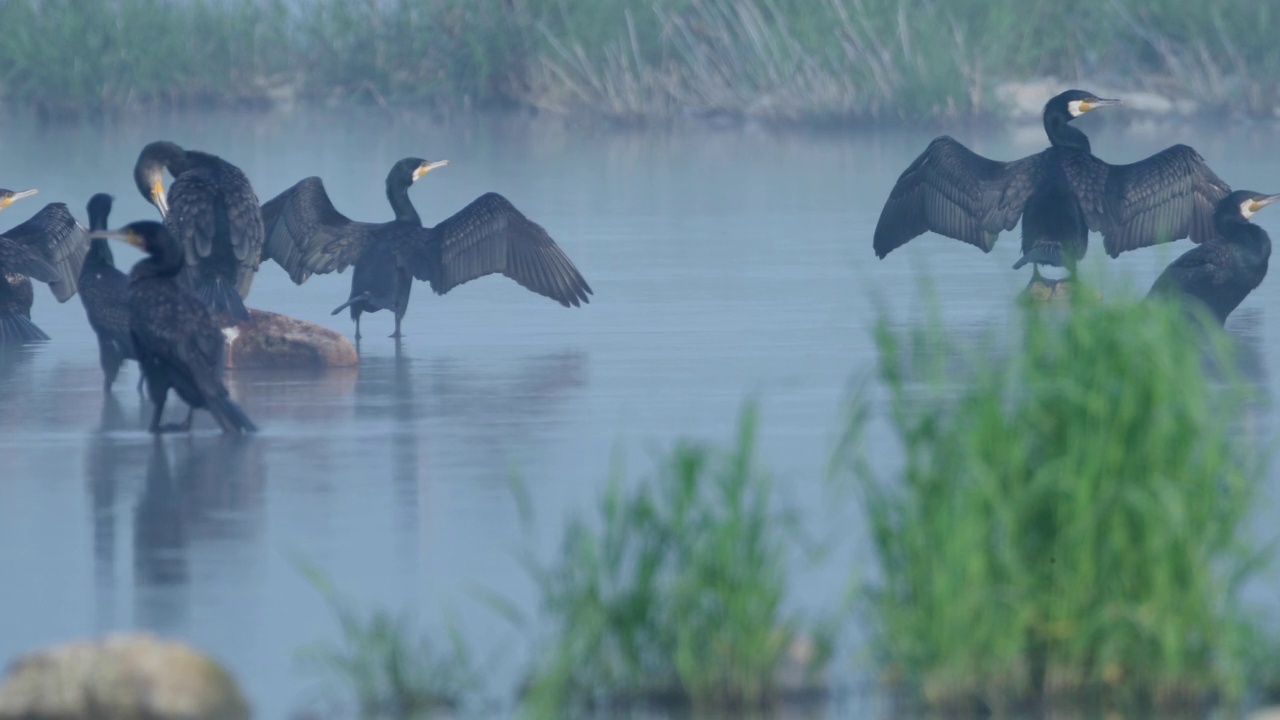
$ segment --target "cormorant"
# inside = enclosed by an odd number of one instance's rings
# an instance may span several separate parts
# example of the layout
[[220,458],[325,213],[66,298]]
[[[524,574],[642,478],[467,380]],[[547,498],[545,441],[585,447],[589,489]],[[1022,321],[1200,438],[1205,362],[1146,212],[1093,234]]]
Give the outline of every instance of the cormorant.
[[[257,428],[230,396],[221,378],[224,363],[225,339],[212,313],[204,303],[179,284],[177,277],[184,265],[184,250],[160,222],[136,221],[115,232],[98,232],[96,236],[118,238],[145,251],[149,256],[133,266],[129,278],[128,301],[131,337],[154,407],[150,429],[152,433],[190,430],[195,408],[207,408],[225,433],[254,432]],[[160,423],[169,388],[173,388],[190,407],[186,420],[174,426]]]
[[360,313],[388,309],[395,313],[395,338],[399,338],[413,279],[427,281],[438,295],[471,280],[499,271],[531,291],[553,299],[566,307],[587,303],[591,288],[567,256],[540,225],[528,219],[503,196],[488,191],[434,228],[424,227],[408,196],[409,186],[432,170],[447,164],[446,160],[430,162],[415,157],[397,161],[386,178],[386,194],[396,219],[382,224],[353,222],[334,208],[319,177],[307,177],[262,206],[267,233],[266,254],[282,265],[298,285],[314,273],[340,272],[354,263],[350,298],[332,314],[350,306],[358,341]]
[[1252,290],[1259,286],[1267,273],[1271,244],[1267,231],[1249,221],[1253,214],[1279,199],[1280,195],[1268,195],[1246,190],[1237,190],[1218,202],[1213,218],[1216,236],[1182,255],[1171,263],[1156,280],[1147,297],[1192,299],[1203,304],[1221,324]]
[[[58,302],[65,302],[77,292],[77,278],[87,250],[87,235],[63,203],[50,203],[27,221],[0,235],[0,343],[22,343],[50,338],[30,321],[30,311],[34,301],[32,278],[48,284]],[[2,196],[0,207],[7,207],[14,198],[35,194],[34,190]]]
[[1110,165],[1092,155],[1089,139],[1069,122],[1094,109],[1120,103],[1080,90],[1068,90],[1049,100],[1044,107],[1043,122],[1051,147],[1039,153],[1011,162],[994,161],[977,154],[949,136],[938,137],[900,176],[882,210],[874,236],[874,250],[879,259],[927,230],[960,240],[990,253],[1000,231],[1011,230],[1022,219],[1022,255],[1013,268],[1033,263],[1033,281],[1039,277],[1038,264],[1066,267],[1070,273],[1087,250],[1088,230],[1101,232],[1108,255],[1188,237],[1198,244],[1212,238],[1214,204],[1231,191],[1193,148],[1179,143],[1131,165]]
[[[137,360],[130,334],[128,301],[127,296],[129,281],[127,275],[116,268],[108,241],[102,237],[92,237],[79,277],[79,296],[85,308],[89,323],[97,336],[100,353],[100,362],[104,375],[104,391],[109,392],[125,359]],[[90,198],[87,207],[90,232],[105,231],[113,200],[112,196],[99,192]],[[143,377],[139,374],[138,391],[143,391]]]
[[[249,318],[242,299],[248,294],[261,258],[264,234],[259,202],[248,179],[240,169],[217,156],[183,148],[169,141],[155,141],[142,148],[134,170],[135,182],[142,196],[158,208],[166,226],[184,249],[185,263],[178,279],[216,313],[226,313],[237,319]],[[166,193],[163,182],[163,172],[166,167],[175,180]]]

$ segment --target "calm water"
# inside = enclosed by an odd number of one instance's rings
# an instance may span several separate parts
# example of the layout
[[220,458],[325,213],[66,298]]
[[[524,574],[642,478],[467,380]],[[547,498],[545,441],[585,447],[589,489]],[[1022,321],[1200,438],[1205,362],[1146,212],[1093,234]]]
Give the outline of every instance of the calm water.
[[[1028,275],[1008,269],[1017,256],[1017,234],[1005,234],[990,255],[935,235],[920,238],[879,262],[869,240],[886,191],[931,136],[913,133],[808,138],[743,131],[626,135],[483,123],[460,128],[397,124],[382,118],[295,115],[272,118],[237,116],[145,122],[118,127],[5,125],[0,185],[42,191],[0,215],[0,227],[14,226],[46,202],[64,200],[83,221],[86,199],[99,190],[116,195],[112,225],[156,215],[131,186],[131,167],[142,144],[160,137],[219,154],[244,168],[264,201],[306,175],[320,175],[339,210],[358,220],[388,219],[382,181],[392,161],[410,155],[451,160],[410,192],[426,222],[438,222],[486,190],[498,190],[550,231],[597,291],[590,305],[569,311],[500,277],[483,278],[439,298],[419,284],[397,349],[388,313],[366,316],[361,368],[319,375],[242,372],[230,376],[231,389],[264,432],[248,441],[225,441],[203,415],[195,435],[151,440],[130,364],[104,401],[94,339],[77,298],[61,306],[40,286],[33,318],[54,341],[0,356],[0,663],[39,645],[125,628],[144,628],[189,639],[230,664],[262,718],[286,717],[315,686],[294,663],[298,647],[337,636],[331,614],[294,566],[295,559],[315,563],[364,608],[412,609],[425,627],[452,611],[480,656],[494,656],[492,692],[506,696],[527,662],[525,636],[476,599],[478,589],[496,591],[531,613],[536,597],[515,555],[527,545],[508,479],[518,472],[533,497],[542,556],[554,550],[566,514],[591,508],[619,455],[633,479],[647,475],[651,450],[685,434],[721,441],[729,438],[744,397],[762,401],[762,456],[816,533],[841,537],[831,563],[797,569],[793,597],[802,608],[826,609],[838,603],[850,570],[868,558],[850,511],[830,509],[823,481],[849,381],[874,368],[869,334],[878,298],[901,320],[912,316],[921,271],[932,271],[950,329],[963,338],[1001,325]],[[1127,130],[1086,122],[1097,153],[1114,162],[1134,161],[1172,142],[1191,142],[1233,186],[1277,192],[1280,172],[1257,148],[1271,137],[1245,131]],[[350,274],[315,277],[299,288],[273,263],[264,264],[247,303],[352,333],[350,320],[328,312],[346,298]],[[1265,398],[1280,367],[1280,285],[1270,278],[1234,315],[1227,328],[1255,352],[1259,393]],[[1044,146],[1040,129],[982,137],[956,133],[978,151],[1000,159],[1028,154]],[[1172,247],[1132,253],[1108,264],[1145,289],[1185,240]],[[1271,485],[1262,516],[1274,516],[1280,496]],[[139,255],[117,247],[117,264],[130,266]],[[1257,218],[1275,233],[1280,216]],[[1090,259],[1104,255],[1094,235]],[[1276,596],[1274,582],[1254,594]]]

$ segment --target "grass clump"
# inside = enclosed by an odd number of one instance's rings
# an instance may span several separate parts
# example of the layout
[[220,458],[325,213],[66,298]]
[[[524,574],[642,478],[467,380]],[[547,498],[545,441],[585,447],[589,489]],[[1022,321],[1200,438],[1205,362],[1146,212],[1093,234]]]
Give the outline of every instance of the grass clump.
[[1216,382],[1206,370],[1206,356],[1230,368],[1218,331],[1206,336],[1175,307],[1163,303],[1107,304],[1080,299],[1062,317],[1029,308],[1007,351],[966,365],[958,379],[952,348],[933,331],[897,332],[882,324],[877,339],[894,434],[906,455],[900,471],[885,477],[871,471],[864,455],[856,465],[883,580],[867,600],[879,658],[891,677],[909,683],[936,709],[970,712],[977,708],[1000,709],[1026,702],[1195,711],[1214,698],[1239,698],[1246,675],[1248,621],[1238,604],[1238,589],[1257,568],[1259,556],[1242,539],[1260,467],[1242,435],[1244,393],[1235,381]]
[[336,717],[357,717],[367,720],[414,720],[451,715],[467,694],[478,688],[479,676],[471,665],[469,654],[459,635],[451,632],[448,646],[418,634],[407,616],[376,610],[365,617],[336,591],[320,571],[304,567],[304,573],[323,595],[338,620],[341,636],[339,642],[313,645],[300,651],[300,658],[305,668],[324,684],[324,706]]
[[[547,566],[533,566],[547,620],[554,633],[530,680],[526,701],[534,716],[555,717],[600,706],[656,704],[690,704],[696,708],[761,706],[779,698],[788,656],[807,627],[801,618],[784,610],[789,519],[776,509],[770,480],[754,462],[756,419],[753,409],[743,415],[735,445],[726,452],[690,442],[678,442],[652,481],[628,492],[614,479],[601,503],[598,529],[579,518],[571,522],[564,536],[559,560]],[[796,674],[809,681],[825,666],[829,652],[822,641]]]

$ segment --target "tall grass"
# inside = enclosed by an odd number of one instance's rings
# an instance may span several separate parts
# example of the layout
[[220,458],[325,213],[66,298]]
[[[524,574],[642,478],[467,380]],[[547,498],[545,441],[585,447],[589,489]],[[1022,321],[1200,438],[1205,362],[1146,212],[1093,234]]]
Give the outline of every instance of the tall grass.
[[1175,308],[1162,303],[1104,304],[1079,297],[1063,316],[1028,307],[1019,333],[1006,349],[981,353],[958,374],[952,359],[960,351],[932,331],[879,329],[881,378],[887,391],[893,431],[906,457],[901,470],[884,477],[871,471],[864,455],[854,464],[884,580],[867,599],[878,653],[888,675],[915,688],[936,709],[969,711],[1031,702],[1062,703],[1096,702],[1124,708],[1157,707],[1166,712],[1200,708],[1212,698],[1239,698],[1245,681],[1248,624],[1238,602],[1239,586],[1256,570],[1259,557],[1245,539],[1245,524],[1261,467],[1241,427],[1244,394],[1216,329],[1207,336]]
[[[785,610],[789,518],[777,508],[770,481],[753,458],[757,425],[753,408],[743,414],[735,444],[726,452],[690,442],[679,442],[660,466],[652,481],[627,492],[615,479],[600,503],[598,524],[574,518],[565,533],[558,561],[531,566],[540,588],[545,619],[552,633],[530,682],[527,703],[534,717],[564,717],[567,713],[601,705],[685,702],[695,707],[758,707],[779,698],[782,670],[797,638],[807,629],[804,619]],[[825,665],[829,649],[822,641],[803,669],[816,674]]]
[[446,113],[486,107],[523,107],[630,122],[665,120],[688,115],[725,115],[782,123],[925,120],[990,111],[998,84],[1045,76],[1068,82],[1102,81],[1122,89],[1150,89],[1198,102],[1206,112],[1240,112],[1271,118],[1276,106],[1280,48],[1270,36],[1278,11],[1272,3],[1249,0],[1081,0],[1071,3],[1040,0],[559,0],[117,0],[87,4],[72,0],[10,0],[0,4],[0,96],[8,104],[62,111],[114,112],[199,103],[269,103],[282,98],[427,107]]
[[406,615],[394,615],[381,608],[363,616],[350,601],[340,596],[325,576],[314,568],[304,567],[303,572],[325,599],[337,619],[341,635],[339,642],[314,644],[298,651],[303,667],[319,681],[324,689],[325,710],[339,717],[357,717],[367,720],[419,720],[450,715],[480,683],[479,675],[473,667],[466,647],[459,635],[451,632],[448,645],[418,633]]

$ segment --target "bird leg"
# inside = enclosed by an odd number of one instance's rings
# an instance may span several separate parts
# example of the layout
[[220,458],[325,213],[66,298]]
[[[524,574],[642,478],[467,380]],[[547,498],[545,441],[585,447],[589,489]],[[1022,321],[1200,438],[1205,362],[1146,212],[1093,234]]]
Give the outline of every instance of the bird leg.
[[182,423],[178,423],[168,424],[161,427],[161,432],[190,432],[192,425],[195,407],[189,407],[188,415]]
[[388,337],[399,339],[402,337],[401,330],[401,322],[402,316],[396,314],[395,321],[395,330],[393,334]]
[[355,318],[356,329],[355,334],[355,338],[357,342],[361,339],[360,326],[360,315],[357,314]]
[[153,396],[153,414],[149,429],[151,433],[158,434],[162,432],[161,419],[166,401],[167,397],[167,390],[158,394],[158,398]]

